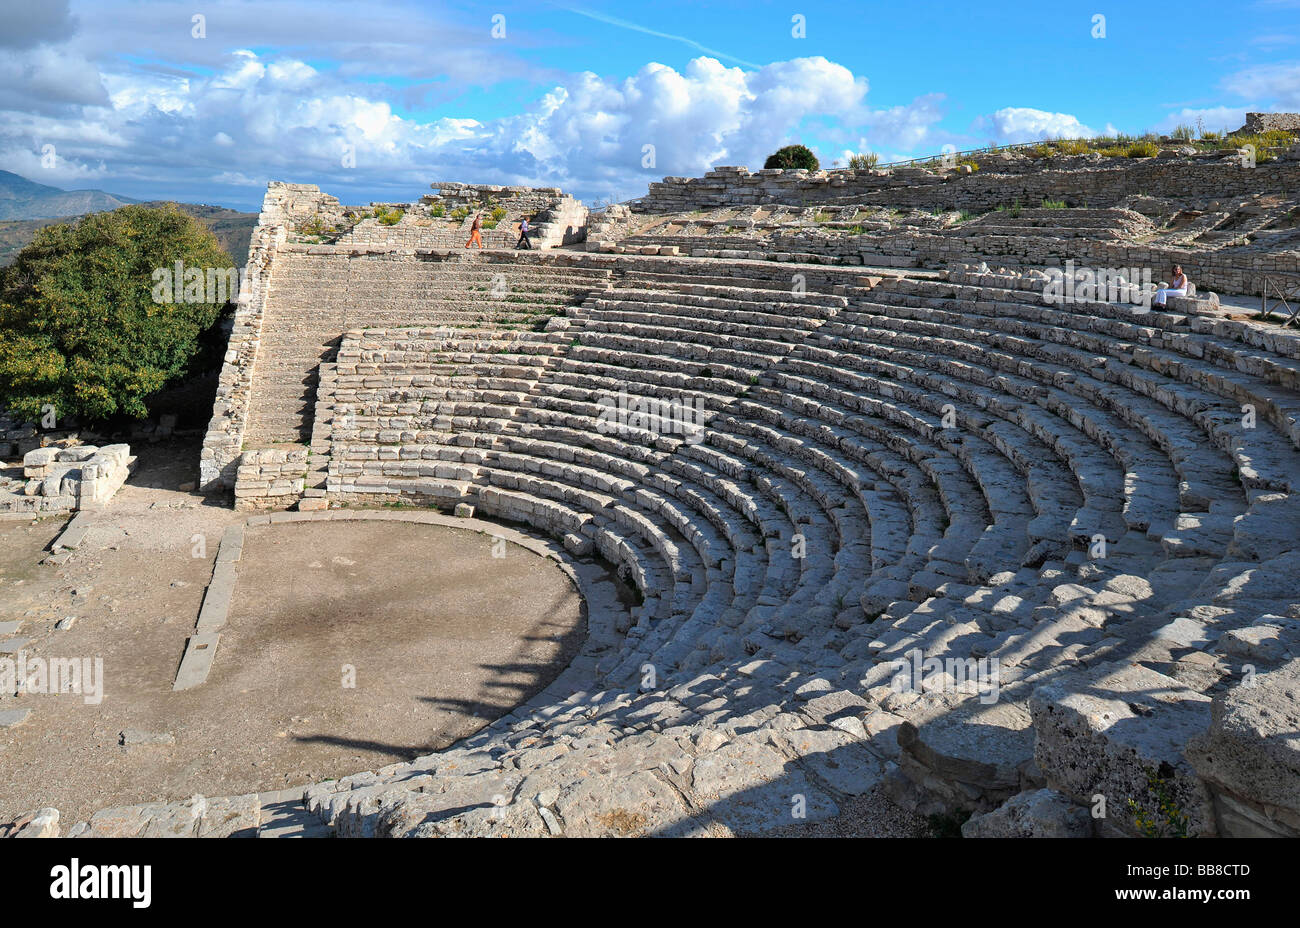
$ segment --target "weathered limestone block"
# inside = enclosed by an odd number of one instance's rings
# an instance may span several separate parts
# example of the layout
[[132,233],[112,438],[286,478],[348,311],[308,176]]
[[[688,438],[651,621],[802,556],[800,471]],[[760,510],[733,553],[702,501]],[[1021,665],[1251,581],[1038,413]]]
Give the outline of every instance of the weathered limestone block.
[[1275,664],[1300,656],[1300,621],[1282,616],[1265,615],[1260,617],[1261,624],[1226,630],[1216,643],[1216,650],[1222,654],[1248,664]]
[[968,699],[955,708],[940,707],[915,720],[902,722],[897,735],[900,750],[899,769],[918,788],[931,794],[947,809],[990,810],[1021,790],[1021,769],[1033,758],[1034,736],[1029,713],[1023,706],[1007,701],[984,705],[977,699]]
[[255,837],[262,817],[261,803],[257,794],[247,794],[241,796],[208,798],[198,829],[198,837],[209,838],[240,837]]
[[961,826],[963,838],[1084,838],[1092,835],[1092,821],[1088,809],[1075,804],[1059,793],[1046,788],[1017,794],[993,811],[972,817]]
[[130,454],[128,444],[118,444],[101,447],[86,445],[69,448],[46,447],[33,450],[24,456],[24,475],[29,478],[22,491],[27,496],[39,496],[45,499],[37,505],[40,510],[89,509],[105,506],[128,477],[135,460]]
[[481,809],[489,819],[501,815],[515,794],[522,776],[519,771],[491,770],[470,775],[438,776],[398,785],[377,783],[373,786],[344,791],[319,803],[322,818],[335,826],[340,837],[378,836],[383,837],[454,835],[460,833],[453,821],[468,810]]
[[148,803],[98,811],[90,818],[87,829],[79,834],[83,837],[194,837],[198,835],[200,822],[206,810],[206,799],[201,796],[194,796],[190,800],[172,803]]
[[22,814],[8,826],[8,836],[18,838],[58,838],[60,834],[60,814],[57,809],[49,807]]
[[697,827],[677,792],[650,772],[644,770],[618,776],[600,775],[585,777],[567,785],[558,791],[553,807],[563,821],[565,835],[577,837],[624,837],[657,835],[668,836],[688,833]]
[[1277,835],[1300,836],[1300,660],[1292,660],[1280,669],[1256,675],[1249,684],[1244,683],[1214,698],[1208,730],[1189,740],[1186,755],[1199,776],[1211,785],[1222,833],[1229,836]]
[[753,736],[734,741],[697,759],[692,772],[691,788],[707,812],[706,818],[721,822],[734,832],[758,833],[786,825],[823,820],[838,814],[838,808],[832,799],[814,785],[800,769],[772,747]]
[[1034,757],[1048,785],[1078,803],[1091,806],[1097,796],[1103,797],[1107,813],[1101,828],[1122,834],[1143,834],[1141,820],[1150,819],[1156,834],[1214,835],[1215,831],[1213,810],[1208,791],[1183,755],[1183,745],[1210,725],[1210,699],[1167,676],[1139,665],[1109,664],[1092,671],[1045,684],[1033,692],[1029,704],[1037,740]]
[[31,478],[43,478],[48,474],[50,466],[55,462],[59,449],[52,447],[46,447],[33,450],[24,455],[23,462],[24,476]]

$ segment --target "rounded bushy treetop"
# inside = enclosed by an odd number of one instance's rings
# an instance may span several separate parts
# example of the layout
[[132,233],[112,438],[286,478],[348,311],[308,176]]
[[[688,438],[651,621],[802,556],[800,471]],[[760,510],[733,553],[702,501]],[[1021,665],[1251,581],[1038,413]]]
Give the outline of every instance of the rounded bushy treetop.
[[806,169],[814,172],[819,169],[819,161],[813,152],[804,145],[790,145],[780,149],[768,157],[764,165],[765,169],[779,168],[784,169]]
[[0,275],[0,407],[23,419],[41,420],[52,406],[57,419],[74,416],[97,422],[119,415],[142,418],[147,415],[146,400],[185,372],[198,347],[201,334],[213,325],[227,299],[234,299],[232,260],[205,226],[172,205],[157,207],[131,205],[109,212],[92,214],[72,223],[45,227]]

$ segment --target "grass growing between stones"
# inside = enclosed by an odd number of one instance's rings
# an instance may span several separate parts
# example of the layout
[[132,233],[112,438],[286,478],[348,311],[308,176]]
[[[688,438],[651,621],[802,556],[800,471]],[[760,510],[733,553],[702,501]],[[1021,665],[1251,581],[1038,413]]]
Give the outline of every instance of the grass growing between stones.
[[1148,787],[1147,795],[1141,803],[1130,797],[1126,803],[1134,818],[1134,825],[1142,836],[1150,838],[1188,837],[1189,818],[1177,803],[1172,793],[1172,782],[1170,778],[1161,775],[1159,771],[1147,769],[1146,774]]

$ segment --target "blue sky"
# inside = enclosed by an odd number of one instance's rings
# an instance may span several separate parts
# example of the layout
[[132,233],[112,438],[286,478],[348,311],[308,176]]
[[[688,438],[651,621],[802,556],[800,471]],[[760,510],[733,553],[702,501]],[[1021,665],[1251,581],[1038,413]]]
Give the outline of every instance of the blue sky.
[[96,187],[139,198],[173,198],[256,209],[268,179],[316,183],[350,203],[415,198],[437,179],[560,186],[585,199],[626,199],[663,175],[697,175],[716,163],[759,166],[767,152],[792,141],[808,143],[828,165],[856,151],[873,150],[889,160],[1032,138],[1162,130],[1201,119],[1206,129],[1236,128],[1247,110],[1300,110],[1300,0],[1162,3],[1123,2],[845,3],[457,4],[363,0],[228,0],[144,3],[127,0],[0,0],[0,167],[61,187]]

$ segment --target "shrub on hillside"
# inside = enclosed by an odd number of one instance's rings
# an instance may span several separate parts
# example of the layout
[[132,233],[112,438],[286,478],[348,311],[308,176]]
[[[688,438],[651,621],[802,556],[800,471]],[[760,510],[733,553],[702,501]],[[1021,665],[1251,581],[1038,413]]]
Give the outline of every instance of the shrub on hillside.
[[1055,142],[1055,147],[1057,152],[1062,155],[1069,156],[1075,156],[1085,154],[1090,150],[1089,144],[1086,140],[1078,139],[1063,139]]
[[145,418],[147,398],[183,375],[198,349],[201,335],[215,323],[237,280],[230,257],[201,223],[170,205],[161,208],[132,205],[114,211],[88,215],[74,223],[46,226],[0,275],[0,406],[25,419],[40,420],[52,409],[57,420],[72,416],[99,422],[119,415]]
[[869,170],[873,169],[878,165],[880,157],[878,153],[870,152],[852,154],[849,156],[847,167],[852,170]]
[[812,171],[818,170],[820,166],[817,158],[811,150],[802,145],[792,145],[781,148],[767,158],[764,165],[764,169],[806,169]]

